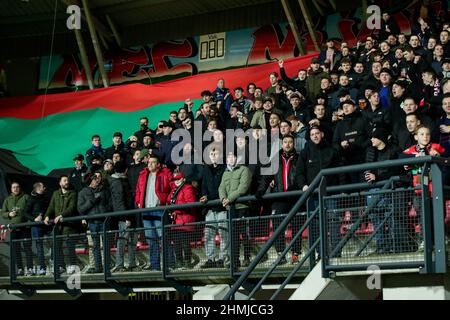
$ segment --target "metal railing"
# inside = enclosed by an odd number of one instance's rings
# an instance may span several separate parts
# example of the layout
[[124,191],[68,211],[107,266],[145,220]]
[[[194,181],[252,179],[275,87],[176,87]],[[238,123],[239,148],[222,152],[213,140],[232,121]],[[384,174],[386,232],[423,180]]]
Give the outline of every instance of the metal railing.
[[[361,220],[378,204],[380,196],[375,194],[375,199],[366,209],[364,213],[332,250],[329,249],[328,236],[334,231],[327,228],[327,191],[326,184],[328,176],[345,173],[362,172],[375,169],[402,166],[423,165],[422,183],[421,187],[422,221],[424,244],[423,260],[410,263],[400,260],[393,264],[385,263],[381,267],[411,268],[411,265],[422,267],[422,271],[428,273],[437,272],[441,273],[446,272],[445,238],[443,225],[444,217],[444,201],[442,172],[439,165],[449,166],[449,161],[445,159],[428,156],[361,164],[336,168],[324,169],[314,179],[309,186],[308,190],[300,197],[286,217],[249,266],[236,281],[223,299],[233,299],[235,294],[241,287],[274,242],[276,238],[280,235],[299,210],[302,205],[311,200],[313,193],[318,191],[319,225],[319,236],[312,246],[319,246],[323,273],[322,277],[329,277],[329,271],[346,270],[366,270],[372,263],[368,261],[356,264],[332,265],[330,259],[340,257],[342,249],[359,227]],[[315,259],[315,251],[310,248],[306,255],[301,261],[302,264],[307,260]],[[431,202],[428,181],[429,169],[433,183],[433,198]],[[260,287],[271,272],[271,267],[255,287]],[[289,281],[285,281],[270,299],[274,299]],[[342,192],[346,190],[344,186],[338,186],[333,188],[333,192]],[[385,190],[390,188],[393,181],[388,182],[380,189]],[[311,227],[312,219],[308,219],[302,227]],[[252,298],[256,291],[252,289],[247,299]],[[383,220],[378,225],[379,231],[385,225]],[[358,256],[368,244],[363,243],[363,249],[356,252]],[[433,204],[432,219],[430,205]],[[289,275],[288,280],[293,276]]]
[[[264,195],[262,201],[294,198],[293,205],[289,213],[278,215],[239,217],[235,212],[235,204],[254,202],[261,204],[261,200],[251,196],[242,197],[225,209],[221,219],[176,225],[169,221],[169,212],[178,209],[205,209],[222,205],[219,200],[132,210],[94,215],[63,218],[63,224],[104,219],[92,232],[67,235],[60,234],[60,228],[51,221],[53,228],[41,239],[13,232],[10,241],[1,243],[9,247],[9,273],[11,286],[19,286],[28,283],[19,271],[17,257],[28,250],[22,245],[31,243],[34,265],[42,265],[42,257],[52,263],[41,275],[47,277],[70,293],[77,294],[67,287],[67,281],[74,268],[85,265],[99,282],[104,282],[124,294],[131,292],[132,288],[118,283],[122,280],[139,279],[144,271],[147,276],[163,279],[181,291],[190,289],[177,283],[177,279],[187,279],[196,274],[227,274],[231,278],[238,278],[225,298],[231,299],[239,287],[244,286],[252,298],[269,276],[278,274],[286,278],[283,283],[273,296],[273,300],[300,271],[309,272],[320,259],[325,278],[332,271],[365,269],[373,260],[367,258],[373,245],[395,216],[395,204],[413,197],[417,190],[410,188],[391,188],[400,177],[393,177],[389,180],[371,184],[361,183],[326,187],[327,176],[348,172],[356,172],[385,167],[409,165],[425,165],[424,172],[430,167],[433,184],[433,199],[429,199],[428,185],[423,183],[420,204],[416,210],[424,239],[424,251],[408,261],[403,258],[386,259],[382,267],[409,267],[413,265],[422,267],[423,272],[443,272],[442,262],[446,263],[444,227],[437,226],[436,221],[444,221],[444,207],[441,172],[438,164],[448,165],[441,160],[429,157],[422,157],[321,170],[306,192],[296,191]],[[164,211],[160,225],[152,225],[142,228],[127,228],[115,222],[125,215],[137,215]],[[44,227],[43,222],[32,222],[9,226],[15,231],[32,227]],[[373,211],[381,212],[383,218],[373,223]],[[259,283],[249,284],[246,280],[250,275],[259,278]],[[388,205],[379,206],[379,199],[390,198]],[[348,212],[353,212],[352,217],[348,222],[345,217]],[[22,270],[25,274],[29,266],[22,266]],[[290,249],[293,254],[291,259],[287,256]],[[207,265],[211,257],[214,264]],[[33,273],[41,272],[37,267]],[[245,250],[238,250],[242,244]]]

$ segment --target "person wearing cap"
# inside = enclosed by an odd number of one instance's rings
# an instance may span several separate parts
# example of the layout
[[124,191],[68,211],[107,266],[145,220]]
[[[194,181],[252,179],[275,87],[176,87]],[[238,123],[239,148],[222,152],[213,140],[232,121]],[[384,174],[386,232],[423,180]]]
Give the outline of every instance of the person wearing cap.
[[328,74],[320,67],[320,63],[318,58],[313,58],[311,61],[311,72],[306,81],[307,99],[312,100],[320,91],[320,87],[321,79],[326,78],[328,78]]
[[[86,186],[78,194],[77,206],[78,212],[82,215],[93,215],[110,212],[111,210],[111,197],[108,189],[103,186],[101,182],[101,175],[90,175],[86,180]],[[87,269],[86,273],[103,273],[103,267],[101,249],[101,239],[104,243],[103,234],[104,218],[94,219],[82,220],[82,224],[87,225],[91,235],[93,244],[92,251],[96,267]]]
[[[219,197],[222,203],[224,209],[228,208],[231,203],[234,203],[237,198],[247,195],[250,189],[252,178],[252,174],[248,167],[237,163],[237,156],[231,151],[226,158],[227,168],[223,174],[221,182],[219,186]],[[239,253],[240,251],[240,242],[239,237],[242,232],[244,237],[243,243],[244,247],[244,265],[248,265],[250,261],[250,242],[249,235],[246,229],[246,225],[241,222],[233,222],[233,227],[231,231],[231,238],[235,249],[233,258],[231,256],[231,261],[236,269],[240,267]],[[234,216],[227,217],[230,219],[242,218],[248,216],[248,205],[245,203],[239,203],[235,205]]]
[[88,168],[90,169],[92,165],[93,158],[96,156],[100,157],[103,161],[105,151],[106,150],[102,148],[101,144],[101,140],[100,135],[96,134],[94,135],[93,135],[91,139],[92,145],[86,152],[86,163]]
[[110,177],[113,173],[113,168],[114,164],[112,159],[106,159],[103,163],[103,168],[100,170],[102,178],[102,183],[107,187],[109,187],[109,183]]
[[[405,209],[405,205],[399,207],[401,201],[396,201],[395,212],[392,217],[387,220],[388,230],[384,227],[379,227],[385,218],[384,214],[389,213],[390,197],[384,197],[381,195],[367,195],[367,205],[373,207],[369,212],[369,216],[373,224],[374,230],[378,230],[375,235],[376,247],[376,254],[392,253],[395,247],[397,252],[400,252],[403,248],[407,248],[406,244],[408,240],[404,233],[407,223]],[[393,160],[398,158],[395,146],[388,142],[389,131],[382,127],[378,127],[371,133],[371,142],[372,146],[367,149],[366,158],[367,163],[380,161]],[[382,181],[387,180],[391,177],[400,174],[398,168],[394,167],[385,167],[372,170],[368,170],[363,173],[363,181],[371,184],[377,181]],[[369,192],[381,190],[379,188],[371,188]],[[394,235],[397,243],[393,245]],[[394,216],[399,218],[393,223]],[[403,210],[398,209],[403,208]]]
[[173,124],[167,121],[162,121],[163,130],[163,134],[157,141],[160,145],[159,149],[154,149],[152,153],[157,155],[161,159],[161,163],[166,165],[168,167],[173,169],[174,165],[171,158],[171,154],[174,144],[171,140],[171,135],[174,128]]
[[287,110],[284,114],[285,118],[291,115],[298,117],[306,116],[304,117],[310,117],[309,110],[309,106],[305,100],[304,96],[300,95],[296,91],[289,96],[289,105]]
[[124,151],[125,145],[122,140],[122,133],[120,132],[115,132],[113,135],[112,142],[113,140],[113,145],[105,150],[105,159],[111,159],[113,158],[113,154],[115,151],[119,151],[120,153],[124,154]]
[[125,148],[124,149],[125,155],[124,159],[122,159],[127,166],[131,165],[133,162],[133,155],[136,149],[137,151],[138,147],[138,138],[135,136],[133,135],[129,137],[125,144]]
[[87,171],[87,167],[84,163],[84,156],[81,154],[77,154],[73,159],[75,166],[72,170],[69,175],[70,179],[70,183],[74,190],[78,192],[84,187],[84,175],[85,177]]
[[[127,215],[114,218],[117,222],[118,228],[117,246],[115,267],[110,272],[132,271],[136,271],[136,258],[135,258],[137,234],[132,229],[137,228],[136,219],[137,215]],[[134,203],[130,185],[125,172],[127,168],[123,162],[119,162],[114,165],[114,172],[111,176],[110,188],[111,196],[112,211],[122,211],[134,209]],[[128,244],[128,269],[125,269],[124,265],[125,245]]]
[[[310,141],[300,153],[297,165],[295,177],[297,188],[305,192],[313,181],[319,174],[321,170],[329,168],[338,167],[342,165],[340,153],[327,141],[324,138],[324,133],[321,126],[312,126],[309,131],[309,135]],[[334,211],[337,207],[335,200],[329,199],[325,205],[329,210],[327,213],[330,223],[330,240],[331,248],[335,247],[339,240],[339,231],[340,225],[339,220],[339,214]],[[327,185],[331,186],[335,185],[344,184],[344,176],[342,174],[327,176]],[[310,230],[313,239],[317,239],[319,234],[317,221],[315,221]],[[314,197],[313,204],[315,208],[319,205],[317,197]],[[341,254],[337,252],[337,257]],[[309,209],[314,211],[314,208]]]
[[[366,149],[370,144],[368,129],[367,124],[361,114],[357,109],[355,102],[351,100],[348,100],[341,103],[343,109],[344,117],[342,121],[338,121],[336,125],[333,137],[333,146],[342,154],[344,161],[344,165],[350,165],[362,163],[364,162]],[[350,173],[348,178],[350,183],[355,183],[359,182],[359,177],[357,173]]]
[[336,61],[337,56],[341,53],[335,47],[334,41],[331,39],[327,39],[326,42],[326,48],[322,50],[321,51],[318,58],[318,63],[323,64],[327,59],[330,63],[330,69],[333,69]]
[[[175,268],[183,268],[190,269],[193,267],[192,254],[190,243],[194,238],[195,225],[184,225],[186,224],[194,223],[197,220],[196,215],[196,209],[192,208],[187,208],[185,209],[177,209],[170,212],[172,223],[178,225],[183,225],[183,226],[174,227],[167,229],[169,239],[173,240],[173,248],[175,256]],[[197,190],[190,184],[186,180],[183,171],[178,171],[174,173],[172,180],[172,189],[168,197],[169,204],[172,205],[186,204],[196,202],[196,196]]]
[[[149,156],[148,166],[140,172],[136,188],[135,203],[138,208],[151,208],[168,204],[169,200],[168,196],[171,190],[172,172],[168,169],[162,166],[160,160],[157,156],[153,154]],[[160,263],[160,241],[162,233],[161,225],[162,221],[163,211],[151,211],[153,212],[143,213],[143,225],[145,229],[145,236],[149,242],[149,264],[143,270],[161,270]]]

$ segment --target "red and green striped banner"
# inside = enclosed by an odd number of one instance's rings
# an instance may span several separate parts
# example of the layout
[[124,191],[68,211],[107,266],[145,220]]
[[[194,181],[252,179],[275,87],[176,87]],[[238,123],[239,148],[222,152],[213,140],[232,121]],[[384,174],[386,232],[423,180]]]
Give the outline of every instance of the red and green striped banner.
[[[112,145],[111,137],[114,131],[121,131],[125,139],[139,129],[139,117],[148,116],[151,127],[155,127],[159,120],[167,119],[170,111],[179,109],[187,97],[195,101],[200,99],[200,94],[204,89],[215,90],[218,78],[224,78],[226,87],[231,89],[240,86],[245,88],[250,81],[265,89],[269,86],[269,73],[280,70],[277,63],[270,63],[251,67],[201,74],[167,82],[152,85],[134,84],[69,93],[7,98],[0,99],[0,147],[13,151],[17,159],[25,166],[38,173],[45,175],[54,169],[72,166],[72,159],[75,154],[85,152],[90,146],[90,137],[94,134],[101,134],[103,147]],[[312,58],[318,55],[314,54],[297,58],[290,59],[285,62],[285,68],[288,75],[296,77],[298,69],[308,67]]]

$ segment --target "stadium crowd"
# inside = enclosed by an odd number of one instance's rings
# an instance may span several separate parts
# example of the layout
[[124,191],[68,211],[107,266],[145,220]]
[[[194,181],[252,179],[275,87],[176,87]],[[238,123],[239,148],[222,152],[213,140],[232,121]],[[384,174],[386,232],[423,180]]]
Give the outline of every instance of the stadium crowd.
[[[227,209],[238,197],[251,194],[259,199],[266,193],[306,189],[321,169],[370,162],[426,155],[448,157],[450,150],[450,23],[436,19],[416,19],[410,35],[401,34],[394,18],[383,12],[382,28],[378,34],[362,39],[354,47],[329,39],[317,58],[313,58],[307,70],[299,70],[295,77],[286,73],[283,60],[279,60],[279,69],[269,74],[270,86],[263,89],[251,83],[229,90],[221,78],[212,92],[206,89],[200,93],[203,101],[195,113],[193,101],[187,98],[182,108],[170,112],[168,119],[160,120],[156,128],[149,128],[149,118],[141,117],[139,130],[125,140],[120,131],[113,134],[111,147],[103,148],[101,137],[93,133],[91,145],[85,153],[74,156],[75,167],[69,175],[60,177],[60,188],[49,198],[42,183],[36,183],[30,196],[23,194],[18,183],[12,183],[10,196],[3,202],[2,215],[13,223],[36,221],[59,224],[63,235],[78,233],[81,226],[64,222],[64,218],[79,215],[91,215],[107,212],[220,199],[222,205],[204,210],[183,209],[171,212],[173,223],[182,225],[174,230],[171,239],[173,245],[174,267],[191,267],[192,254],[188,235],[195,229],[185,223],[206,221],[204,235],[206,259],[201,268],[248,265],[251,259],[249,234],[241,230],[229,235],[227,222],[212,223],[229,219]],[[162,210],[132,215],[114,219],[115,227],[119,232],[114,272],[137,269],[135,254],[137,237],[132,228],[143,226],[149,247],[149,258],[144,270],[160,270]],[[382,168],[377,170],[336,176],[327,183],[335,184],[382,181],[396,174],[410,174],[412,184],[419,184],[420,168]],[[85,272],[102,272],[101,235],[104,219],[81,221],[90,233],[90,265]],[[237,204],[234,218],[253,216],[272,212],[276,214],[287,213],[294,202],[279,200],[268,205],[259,203]],[[38,275],[47,273],[41,237],[50,232],[44,225],[16,231],[16,238],[35,238],[38,261]],[[34,274],[31,241],[17,246],[17,275]],[[250,145],[267,148],[267,153],[280,164],[276,172],[267,176],[261,173],[266,164],[259,161],[251,162]],[[74,242],[68,238],[64,247],[59,247],[68,260],[67,273],[73,273],[77,262]],[[377,253],[394,252],[396,235],[391,237],[377,236]],[[240,261],[239,251],[232,258],[227,255],[230,240],[239,245],[239,233],[243,233],[244,260]],[[172,141],[172,133],[177,130],[188,132],[192,142]],[[233,138],[231,150],[225,148],[227,129],[243,130]],[[195,128],[201,128],[201,137],[206,131],[212,139],[199,143],[194,140]],[[297,261],[302,247],[296,243],[292,250],[292,262]],[[281,235],[275,244],[277,252],[284,251],[285,239]],[[216,233],[220,234],[221,243],[218,251],[215,244]],[[338,241],[339,231],[332,231],[332,243]],[[129,263],[125,269],[124,255],[127,244]],[[449,172],[444,170],[444,182],[449,183]],[[272,222],[275,228],[282,221],[274,218]],[[174,148],[179,148],[178,159],[174,159]],[[61,273],[66,267],[66,262],[60,261]],[[21,256],[23,251],[27,261],[24,267]],[[381,223],[381,219],[373,217],[374,225]]]

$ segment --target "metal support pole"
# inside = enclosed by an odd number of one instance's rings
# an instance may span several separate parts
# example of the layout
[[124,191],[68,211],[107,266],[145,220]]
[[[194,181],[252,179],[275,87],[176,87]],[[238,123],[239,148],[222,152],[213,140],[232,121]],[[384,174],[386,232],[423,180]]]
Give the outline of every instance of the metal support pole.
[[446,254],[445,241],[444,212],[445,208],[443,187],[442,170],[438,164],[433,163],[431,166],[431,180],[433,185],[432,192],[432,205],[433,219],[434,241],[435,273],[446,273]]
[[85,72],[88,83],[89,89],[91,90],[94,88],[92,74],[90,67],[89,62],[84,43],[80,30],[75,28],[74,30],[76,38],[80,53],[80,56],[83,68]]
[[104,87],[108,87],[108,80],[106,72],[104,65],[104,62],[101,50],[99,45],[97,36],[95,28],[92,19],[91,15],[90,10],[87,4],[87,0],[82,0],[83,6],[88,24],[89,29],[97,60]]
[[434,273],[433,257],[432,252],[433,247],[432,238],[432,230],[433,230],[431,225],[432,221],[431,216],[432,215],[431,208],[431,202],[429,188],[429,166],[427,162],[423,167],[423,170],[421,175],[422,179],[422,189],[421,200],[422,208],[421,212],[422,218],[422,226],[421,231],[423,235],[424,247],[424,268],[422,269],[422,273]]
[[[312,196],[310,197],[309,197],[306,203],[307,217],[309,218],[315,210],[316,209],[314,205],[314,197]],[[312,229],[311,226],[308,229],[308,248],[311,248],[314,242],[314,240],[312,236],[313,232],[313,228]],[[315,253],[309,256],[309,268],[311,272],[315,265]],[[314,223],[312,223],[312,225],[314,228]],[[310,208],[314,208],[313,210]]]
[[292,31],[298,48],[301,55],[305,55],[306,51],[303,45],[301,36],[299,32],[297,24],[294,16],[291,10],[288,0],[281,0],[283,7],[285,13]]
[[118,31],[115,24],[114,23],[108,14],[106,14],[106,18],[109,25],[112,31],[117,43],[120,46],[118,47],[122,47],[122,42]]
[[11,285],[15,283],[17,278],[16,263],[16,258],[15,241],[14,241],[16,237],[15,235],[16,229],[14,229],[10,234],[10,281]]
[[[103,266],[104,270],[104,277],[105,281],[108,281],[111,276],[110,261],[110,253],[111,255],[110,247],[109,234],[108,232],[110,228],[110,218],[106,218],[103,224],[103,251],[104,261]],[[100,237],[100,233],[98,236]]]
[[320,48],[317,43],[317,39],[312,25],[311,20],[308,9],[305,3],[304,4],[304,0],[298,0],[302,13],[306,23],[308,29],[316,51],[318,51],[321,49]]
[[235,211],[236,211],[234,203],[229,205],[228,214],[228,218],[229,226],[228,224],[229,234],[229,239],[230,243],[229,248],[230,270],[230,273],[232,277],[233,277],[236,271],[236,267],[234,264],[234,258],[236,250],[238,250],[237,256],[238,254],[238,260],[239,258],[239,247],[235,249],[235,245],[234,238],[235,237],[234,232],[235,232],[233,224],[233,220],[236,216]]
[[327,278],[329,277],[329,272],[325,269],[329,262],[329,259],[327,250],[328,244],[328,240],[327,211],[325,205],[324,197],[326,194],[326,176],[322,177],[318,188],[319,192],[319,221],[320,243],[320,248],[319,250],[321,258],[322,270],[322,277]]

